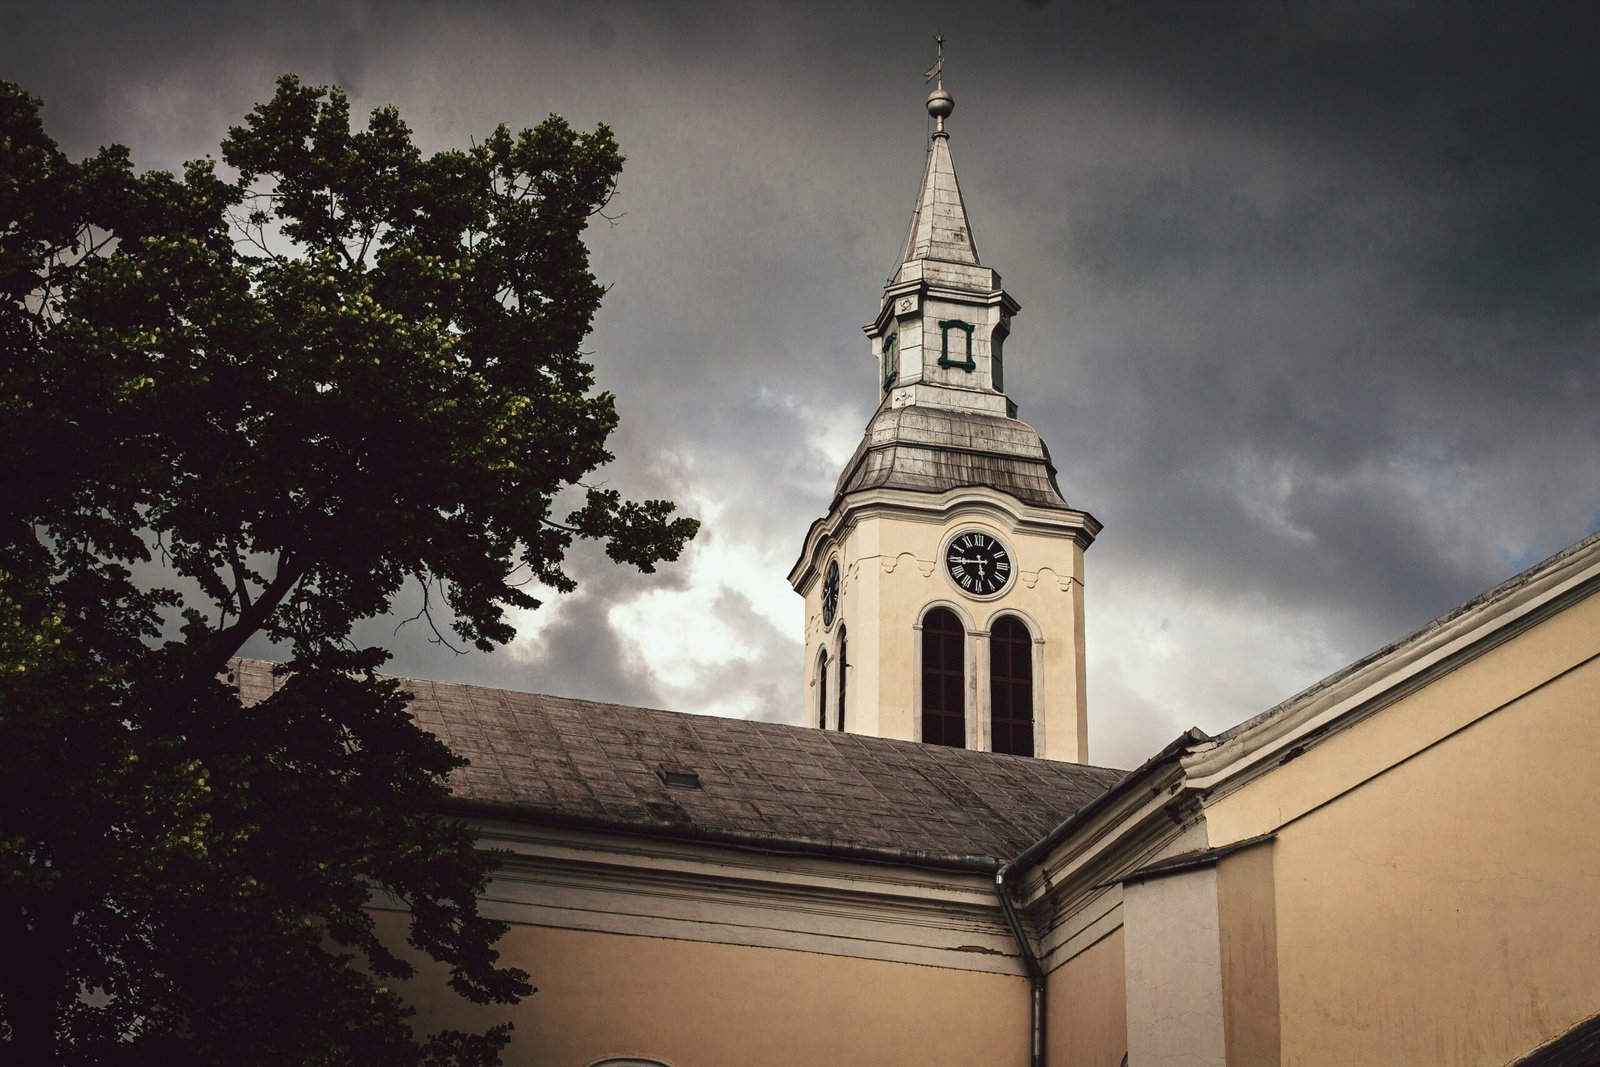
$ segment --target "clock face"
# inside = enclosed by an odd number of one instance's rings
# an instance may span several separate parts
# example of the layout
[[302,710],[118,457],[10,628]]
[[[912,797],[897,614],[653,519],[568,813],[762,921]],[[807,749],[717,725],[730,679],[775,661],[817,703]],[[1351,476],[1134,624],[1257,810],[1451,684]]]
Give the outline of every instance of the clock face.
[[837,560],[831,560],[827,568],[822,589],[822,608],[824,625],[830,627],[836,615],[839,601],[840,585],[840,575]]
[[945,553],[945,567],[951,580],[965,592],[974,596],[988,596],[998,593],[1008,585],[1013,573],[1013,562],[1006,547],[994,536],[980,531],[969,531],[956,536],[949,544]]

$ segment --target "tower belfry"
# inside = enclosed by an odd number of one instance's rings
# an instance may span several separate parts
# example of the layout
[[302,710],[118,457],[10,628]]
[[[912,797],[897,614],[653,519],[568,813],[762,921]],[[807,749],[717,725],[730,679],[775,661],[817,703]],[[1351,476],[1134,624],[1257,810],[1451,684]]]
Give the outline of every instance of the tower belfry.
[[1004,348],[1019,304],[1003,289],[999,274],[981,264],[951,155],[946,125],[955,101],[942,85],[942,40],[927,80],[940,77],[926,104],[935,122],[909,231],[875,319],[864,328],[877,369],[878,408],[840,478],[828,514],[812,524],[789,581],[806,600],[806,723],[821,728],[1082,762],[1087,758],[1083,617],[1083,554],[1101,528],[1091,514],[1071,507],[1061,494],[1047,448],[1004,392]]

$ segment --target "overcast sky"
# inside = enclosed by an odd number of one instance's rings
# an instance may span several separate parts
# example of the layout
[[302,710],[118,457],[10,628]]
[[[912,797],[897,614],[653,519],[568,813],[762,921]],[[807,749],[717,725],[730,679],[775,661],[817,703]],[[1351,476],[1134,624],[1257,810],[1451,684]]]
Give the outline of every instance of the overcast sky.
[[785,576],[877,402],[874,366],[863,333],[906,236],[928,133],[921,76],[942,29],[956,110],[948,129],[980,256],[1023,306],[1007,348],[1007,385],[1052,450],[1065,496],[1107,527],[1086,558],[1091,759],[1131,767],[1190,724],[1215,732],[1254,714],[1600,526],[1600,34],[1592,6],[810,3],[46,4],[0,2],[0,74],[44,98],[46,127],[72,156],[122,141],[142,166],[171,168],[209,152],[284,71],[346,86],[357,110],[396,103],[426,149],[454,146],[558,112],[580,126],[609,122],[627,155],[615,224],[591,232],[596,274],[611,286],[590,344],[600,384],[620,396],[611,483],[636,496],[671,496],[705,525],[685,560],[648,578],[579,552],[580,589],[523,620],[519,641],[492,656],[457,656],[385,621],[364,636],[393,644],[397,673],[796,723],[802,706],[801,605]]

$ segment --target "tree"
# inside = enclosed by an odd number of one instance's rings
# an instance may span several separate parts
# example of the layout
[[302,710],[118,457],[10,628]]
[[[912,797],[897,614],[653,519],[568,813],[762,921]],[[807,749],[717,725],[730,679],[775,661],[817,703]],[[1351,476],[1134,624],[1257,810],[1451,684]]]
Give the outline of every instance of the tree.
[[[410,942],[449,966],[453,988],[474,1001],[508,1003],[531,991],[526,974],[499,966],[492,945],[504,928],[477,915],[475,900],[494,864],[465,827],[438,814],[455,756],[410,720],[399,685],[376,674],[387,653],[351,643],[355,623],[388,610],[408,583],[422,590],[429,624],[443,603],[456,638],[486,651],[514,635],[504,609],[538,607],[527,585],[572,589],[562,558],[575,538],[600,538],[611,558],[646,570],[677,555],[697,526],[664,501],[633,502],[582,481],[605,462],[616,411],[579,351],[602,295],[580,236],[613,194],[622,159],[607,127],[579,133],[556,115],[517,134],[503,126],[469,149],[422,154],[392,107],[353,130],[344,93],[285,78],[209,158],[172,173],[136,173],[120,146],[72,163],[44,133],[36,99],[0,85],[0,848],[0,1051],[10,1063],[493,1063],[506,1033],[415,1035],[391,982],[410,968],[376,937],[364,905],[377,888],[410,902]],[[230,659],[257,633],[288,646],[287,673],[270,699],[245,707],[226,679]]]

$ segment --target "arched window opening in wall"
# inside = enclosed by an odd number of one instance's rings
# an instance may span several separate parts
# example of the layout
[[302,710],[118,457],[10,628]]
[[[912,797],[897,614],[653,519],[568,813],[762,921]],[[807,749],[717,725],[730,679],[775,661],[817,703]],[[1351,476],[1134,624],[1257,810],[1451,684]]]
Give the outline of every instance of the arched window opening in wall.
[[922,635],[922,741],[929,743],[961,748],[965,746],[965,633],[961,622],[953,612],[944,608],[935,608],[924,617]]
[[841,624],[839,642],[838,665],[838,690],[837,729],[842,733],[845,729],[846,701],[846,691],[848,675],[847,634],[845,627]]
[[828,701],[828,656],[826,650],[822,650],[819,654],[816,675],[816,685],[818,696],[818,726],[823,729],[827,729]]
[[1034,756],[1034,737],[1032,636],[1025,624],[1014,616],[1007,615],[998,619],[990,630],[990,699],[993,752]]

